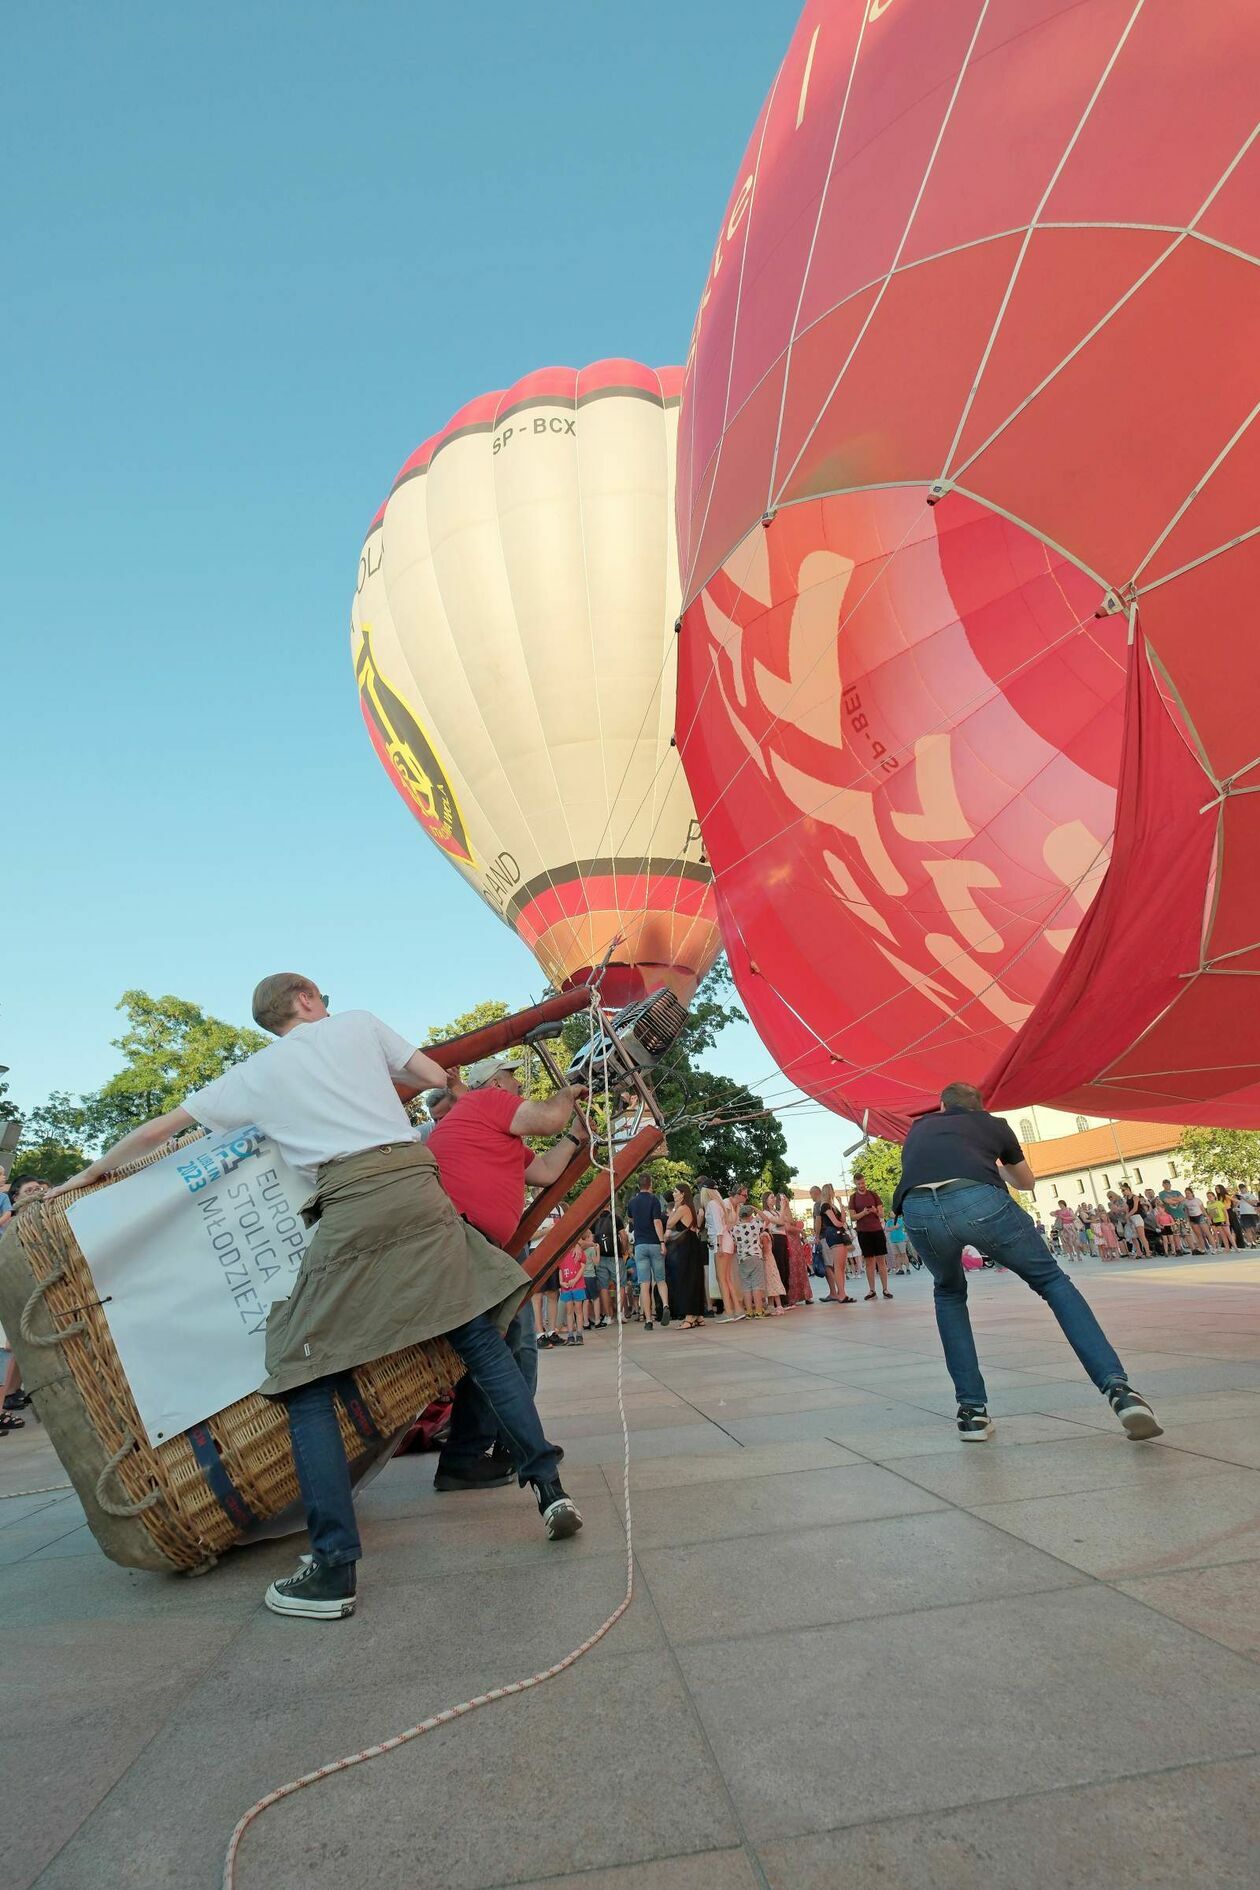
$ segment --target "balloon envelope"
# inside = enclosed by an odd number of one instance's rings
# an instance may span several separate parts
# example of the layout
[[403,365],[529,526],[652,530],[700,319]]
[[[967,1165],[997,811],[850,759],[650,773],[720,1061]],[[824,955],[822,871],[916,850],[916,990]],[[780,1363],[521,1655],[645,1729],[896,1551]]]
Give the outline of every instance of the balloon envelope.
[[1103,1114],[1260,1124],[1260,1037],[1250,1002],[1260,958],[1256,585],[1260,577],[1260,457],[1255,340],[1260,333],[1260,145],[1254,140],[1260,13],[1245,0],[1053,3],[1048,0],[810,0],[749,142],[718,236],[689,354],[680,439],[678,504],[684,600],[677,735],[713,866],[731,967],[754,1020],[785,1074],[834,1107],[895,1130],[953,1078],[980,1082],[999,1105],[1038,1100]]
[[362,713],[378,757],[425,832],[492,909],[523,938],[557,989],[581,981],[603,964],[603,1000],[621,1004],[664,982],[686,1000],[719,947],[710,880],[686,783],[669,750],[674,711],[675,626],[679,600],[672,492],[681,371],[610,360],[581,370],[549,368],[469,404],[406,461],[364,544],[352,612],[352,649]]

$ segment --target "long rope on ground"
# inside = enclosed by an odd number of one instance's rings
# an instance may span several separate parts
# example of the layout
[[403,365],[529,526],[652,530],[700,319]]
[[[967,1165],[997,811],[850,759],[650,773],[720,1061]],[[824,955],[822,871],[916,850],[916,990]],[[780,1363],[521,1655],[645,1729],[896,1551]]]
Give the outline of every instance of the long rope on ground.
[[[394,1751],[420,1737],[493,1702],[526,1692],[565,1672],[607,1635],[629,1608],[633,1597],[633,1551],[630,1497],[630,1441],[623,1394],[624,1336],[622,1263],[619,1246],[614,1236],[617,1294],[617,1401],[623,1436],[623,1491],[627,1561],[625,1594],[619,1604],[594,1633],[553,1666],[522,1679],[497,1687],[446,1709],[381,1742],[335,1760],[273,1789],[246,1811],[234,1827],[226,1851],[222,1882],[223,1890],[235,1890],[237,1858],[241,1841],[248,1828],[272,1806],[323,1780]],[[591,1158],[608,1171],[610,1212],[616,1216],[614,1159],[611,1130],[611,1102],[606,1058],[604,1062],[605,1148],[602,1157],[597,1149],[595,1130],[588,1125]],[[598,1032],[601,1022],[594,993],[590,1008],[592,1033]]]

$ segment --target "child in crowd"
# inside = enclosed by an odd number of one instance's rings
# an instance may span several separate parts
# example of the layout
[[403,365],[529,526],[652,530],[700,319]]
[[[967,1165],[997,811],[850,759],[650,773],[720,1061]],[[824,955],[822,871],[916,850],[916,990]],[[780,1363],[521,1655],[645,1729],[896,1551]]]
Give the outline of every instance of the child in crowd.
[[582,1329],[583,1315],[586,1304],[586,1293],[584,1283],[585,1253],[582,1245],[574,1245],[561,1259],[559,1269],[559,1298],[565,1345],[583,1345]]
[[600,1296],[598,1274],[600,1251],[592,1232],[588,1230],[579,1243],[582,1249],[584,1262],[583,1281],[585,1296],[582,1323],[587,1330],[600,1323],[599,1312],[599,1300]]
[[751,1317],[765,1317],[765,1291],[766,1271],[762,1245],[763,1229],[759,1211],[746,1202],[740,1208],[732,1229],[737,1284],[742,1297],[751,1308]]
[[900,1215],[893,1215],[887,1222],[885,1230],[893,1263],[892,1270],[896,1275],[910,1272],[907,1249],[907,1233]]
[[763,1277],[767,1311],[770,1316],[782,1316],[786,1309],[786,1288],[781,1276],[773,1250],[772,1237],[768,1231],[762,1231]]

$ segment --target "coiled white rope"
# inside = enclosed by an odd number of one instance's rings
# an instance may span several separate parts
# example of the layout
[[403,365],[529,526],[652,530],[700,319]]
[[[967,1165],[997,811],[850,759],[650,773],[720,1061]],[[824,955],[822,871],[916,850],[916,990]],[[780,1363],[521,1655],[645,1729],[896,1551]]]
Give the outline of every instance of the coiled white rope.
[[[626,1588],[621,1602],[594,1633],[553,1666],[522,1679],[497,1687],[446,1709],[381,1742],[331,1762],[273,1789],[247,1810],[234,1827],[227,1847],[222,1878],[223,1890],[235,1890],[237,1857],[241,1841],[249,1826],[275,1804],[320,1781],[394,1751],[421,1736],[493,1702],[528,1691],[566,1671],[608,1634],[632,1604],[634,1583],[632,1527],[630,1500],[630,1441],[623,1394],[624,1335],[622,1258],[616,1232],[615,1174],[612,1135],[612,1115],[607,1060],[603,1058],[605,1119],[605,1155],[597,1151],[595,1130],[588,1124],[592,1158],[608,1172],[610,1212],[614,1222],[613,1242],[617,1293],[616,1390],[623,1437],[623,1497],[625,1514]],[[602,1026],[593,992],[590,1010],[593,1034]]]

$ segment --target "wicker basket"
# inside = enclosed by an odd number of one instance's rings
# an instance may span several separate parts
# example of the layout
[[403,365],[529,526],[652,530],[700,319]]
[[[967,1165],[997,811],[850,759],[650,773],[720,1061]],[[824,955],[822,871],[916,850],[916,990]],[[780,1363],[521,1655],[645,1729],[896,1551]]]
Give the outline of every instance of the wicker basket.
[[[274,1518],[299,1498],[284,1403],[252,1393],[185,1434],[154,1447],[148,1443],[90,1273],[65,1215],[72,1194],[20,1212],[0,1243],[0,1316],[41,1420],[83,1503],[89,1524],[106,1555],[128,1566],[183,1570],[204,1568],[261,1522]],[[463,1375],[464,1366],[444,1339],[416,1345],[356,1369],[337,1403],[342,1432],[351,1459],[398,1431]]]

